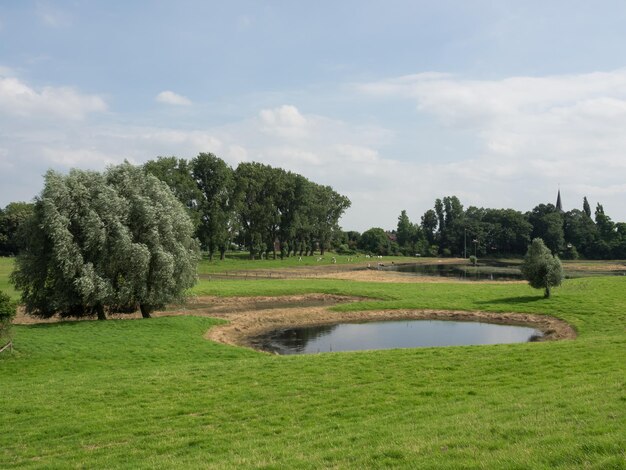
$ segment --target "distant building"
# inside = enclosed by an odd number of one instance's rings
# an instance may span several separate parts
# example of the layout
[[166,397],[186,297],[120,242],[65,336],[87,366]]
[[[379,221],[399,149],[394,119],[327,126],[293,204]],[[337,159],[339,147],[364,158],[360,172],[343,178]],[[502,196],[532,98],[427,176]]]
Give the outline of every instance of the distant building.
[[556,208],[560,213],[564,213],[562,206],[561,196],[560,194],[560,190],[559,188],[558,192],[556,204]]

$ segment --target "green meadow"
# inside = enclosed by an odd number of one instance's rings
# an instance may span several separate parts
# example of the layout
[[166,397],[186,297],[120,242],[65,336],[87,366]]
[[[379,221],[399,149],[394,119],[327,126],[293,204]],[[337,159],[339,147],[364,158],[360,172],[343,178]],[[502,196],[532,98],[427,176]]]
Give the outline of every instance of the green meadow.
[[[222,320],[189,316],[131,320],[67,322],[14,327],[14,353],[0,355],[0,468],[455,468],[571,468],[626,469],[626,277],[594,277],[566,281],[549,299],[524,284],[438,283],[398,284],[316,279],[298,280],[200,280],[193,295],[278,295],[319,292],[360,296],[369,300],[336,306],[338,310],[425,308],[551,314],[575,326],[579,338],[570,341],[484,346],[404,349],[296,356],[276,356],[203,340],[204,333]],[[0,289],[6,290],[10,261],[0,259]],[[260,266],[254,263],[232,262],[237,269]],[[199,271],[213,272],[206,261]]]
[[13,258],[0,257],[0,290],[8,294],[12,297],[16,299],[18,298],[18,294],[10,283],[9,278],[11,272],[13,268]]

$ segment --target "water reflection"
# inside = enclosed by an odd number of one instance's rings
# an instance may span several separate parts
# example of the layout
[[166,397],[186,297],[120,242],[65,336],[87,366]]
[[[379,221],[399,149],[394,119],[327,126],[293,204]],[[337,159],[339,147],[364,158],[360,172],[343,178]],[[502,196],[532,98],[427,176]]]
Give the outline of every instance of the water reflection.
[[494,262],[484,262],[477,266],[473,266],[466,264],[438,264],[434,265],[422,264],[397,265],[384,267],[385,270],[395,271],[425,276],[450,277],[471,280],[495,280],[502,281],[523,279],[518,265],[509,265],[504,263]]
[[347,323],[331,325],[288,329],[275,331],[260,339],[259,345],[262,349],[280,354],[307,354],[323,352],[444,346],[494,344],[528,342],[542,336],[542,331],[529,327],[472,322],[429,320],[404,320],[400,321],[370,322],[366,323]]
[[[520,263],[491,260],[483,260],[477,266],[473,266],[467,263],[457,264],[437,263],[439,264],[413,264],[387,265],[379,268],[386,271],[393,271],[422,276],[448,277],[476,281],[494,280],[495,281],[514,281],[523,279],[520,269]],[[589,269],[580,270],[582,269],[568,270],[567,265],[565,267],[565,277],[569,279],[593,276],[606,276],[617,275],[622,276],[626,275],[626,271],[622,270],[616,270],[594,269],[590,265]]]

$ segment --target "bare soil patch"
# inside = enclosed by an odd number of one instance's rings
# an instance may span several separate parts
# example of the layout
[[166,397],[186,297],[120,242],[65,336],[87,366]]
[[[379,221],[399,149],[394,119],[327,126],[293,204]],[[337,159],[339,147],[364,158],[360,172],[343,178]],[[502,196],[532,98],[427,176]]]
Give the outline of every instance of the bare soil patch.
[[[337,312],[328,309],[335,303],[354,301],[360,299],[332,296],[334,298],[326,298],[326,306],[306,306],[250,310],[240,309],[230,312],[224,310],[217,316],[229,320],[228,324],[217,326],[208,331],[205,338],[227,344],[257,349],[259,337],[274,330],[292,327],[326,325],[335,323],[416,319],[456,320],[529,326],[544,331],[541,341],[572,339],[576,338],[576,332],[569,324],[562,320],[550,316],[513,313],[500,313],[433,310],[397,310]],[[280,297],[285,300],[290,297]]]
[[[258,349],[259,337],[274,330],[292,327],[326,325],[336,323],[393,320],[424,319],[471,321],[528,326],[541,330],[544,334],[540,341],[575,339],[576,331],[566,322],[551,316],[514,313],[500,313],[435,310],[395,310],[336,312],[329,309],[333,306],[342,303],[359,301],[364,299],[354,297],[326,294],[307,294],[275,297],[260,296],[254,297],[195,297],[183,306],[172,306],[166,310],[153,313],[154,317],[167,316],[192,315],[226,319],[229,323],[214,327],[205,334],[205,338],[225,344]],[[69,319],[40,319],[28,317],[21,308],[13,323],[20,324],[51,323],[61,321],[76,321]],[[141,314],[137,313],[110,316],[111,319],[126,319],[141,318]]]
[[612,272],[621,271],[626,272],[626,263],[614,262],[570,262],[565,262],[564,266],[566,270],[573,271],[582,271],[605,272]]
[[[436,276],[417,276],[410,273],[405,273],[393,271],[381,271],[375,270],[345,271],[347,272],[331,272],[324,274],[319,274],[319,278],[337,279],[364,282],[401,283],[477,283],[477,281],[459,279],[459,278]],[[507,282],[505,284],[522,283],[527,281],[501,281],[481,280],[479,284],[495,284]]]

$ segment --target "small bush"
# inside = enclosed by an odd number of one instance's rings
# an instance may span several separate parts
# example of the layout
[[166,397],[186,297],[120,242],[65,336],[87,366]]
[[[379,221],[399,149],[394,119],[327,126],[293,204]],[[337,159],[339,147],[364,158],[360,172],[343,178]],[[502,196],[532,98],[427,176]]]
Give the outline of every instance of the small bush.
[[336,253],[342,255],[351,255],[355,254],[355,251],[349,248],[350,247],[346,244],[342,244],[336,249]]
[[553,255],[545,245],[541,238],[534,238],[530,246],[520,267],[523,277],[528,280],[531,287],[539,289],[545,289],[544,297],[549,298],[551,294],[551,288],[561,285],[564,276],[563,269],[560,261],[558,257]]
[[567,248],[563,251],[562,255],[561,255],[563,259],[571,260],[575,260],[579,259],[579,254],[575,246],[570,244],[568,244]]
[[12,301],[8,295],[1,291],[0,292],[0,348],[10,337],[10,332],[11,322],[14,317],[16,313],[16,304]]
[[471,265],[476,266],[478,261],[476,256],[475,255],[471,255],[469,258],[469,261]]

